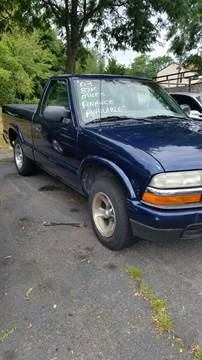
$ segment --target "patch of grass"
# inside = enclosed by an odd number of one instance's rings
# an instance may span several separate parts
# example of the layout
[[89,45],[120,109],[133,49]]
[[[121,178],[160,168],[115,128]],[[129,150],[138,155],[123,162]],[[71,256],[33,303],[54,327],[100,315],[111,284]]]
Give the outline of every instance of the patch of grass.
[[149,302],[151,309],[152,313],[152,317],[156,325],[158,332],[161,334],[165,332],[171,332],[173,329],[173,324],[170,316],[166,308],[166,304],[164,300],[150,293],[149,296]]
[[132,266],[128,266],[127,271],[128,274],[135,280],[140,280],[142,278],[143,274],[143,270],[141,268],[131,265]]
[[173,323],[171,318],[167,311],[159,311],[155,313],[153,317],[152,317],[156,325],[157,329],[160,334],[163,334],[165,332],[171,332],[173,329]]
[[149,294],[150,292],[150,288],[148,284],[142,281],[139,283],[138,290],[139,294],[145,296]]
[[[190,349],[187,351],[184,346],[184,342],[182,338],[174,334],[173,326],[173,322],[170,315],[167,310],[167,306],[165,300],[162,299],[154,294],[147,283],[145,283],[142,279],[144,273],[142,269],[138,267],[134,266],[128,266],[127,272],[133,280],[135,280],[137,286],[137,290],[134,296],[142,296],[149,304],[151,310],[152,316],[153,321],[158,332],[161,335],[166,332],[170,333],[172,334],[172,338],[179,347],[179,352],[182,353],[186,352],[193,355],[194,360],[202,360],[202,347],[198,345],[192,345]],[[174,344],[171,345],[174,346]]]
[[198,345],[193,345],[191,349],[191,353],[194,355],[194,359],[197,360],[202,360],[202,347],[201,347]]
[[[137,286],[136,289],[135,296],[142,296],[149,304],[151,311],[153,320],[157,330],[160,335],[167,332],[172,334],[172,340],[178,345],[180,354],[185,352],[193,355],[194,360],[202,360],[202,347],[198,345],[194,344],[191,347],[188,351],[185,349],[184,342],[182,338],[174,334],[173,326],[173,322],[170,315],[167,310],[167,306],[165,300],[158,297],[153,293],[148,284],[143,281],[142,278],[144,273],[142,269],[135,266],[128,266],[127,272],[133,280],[135,280]],[[171,344],[174,346],[174,343]]]
[[151,293],[149,299],[151,308],[154,312],[165,311],[166,306],[165,301],[158,297],[152,294]]
[[152,314],[152,318],[154,322],[159,333],[162,334],[165,332],[172,332],[173,330],[173,325],[172,320],[166,308],[166,304],[164,300],[158,297],[154,294],[152,292],[148,284],[142,281],[143,274],[143,270],[142,269],[135,266],[130,266],[127,268],[127,272],[131,277],[133,279],[137,282],[137,294],[144,297],[144,299],[148,301],[151,309]]
[[9,336],[11,336],[16,329],[16,327],[14,326],[7,328],[4,332],[0,337],[0,344],[3,344]]
[[195,357],[195,359],[200,360],[202,360],[202,349],[200,349],[196,351],[194,355]]

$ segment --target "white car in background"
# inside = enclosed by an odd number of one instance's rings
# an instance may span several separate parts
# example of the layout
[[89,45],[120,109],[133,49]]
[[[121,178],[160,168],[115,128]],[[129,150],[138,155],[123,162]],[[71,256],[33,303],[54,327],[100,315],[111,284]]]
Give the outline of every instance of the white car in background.
[[[202,93],[197,93],[181,92],[177,92],[175,93],[169,93],[175,100],[191,118],[195,119],[202,120]],[[185,107],[186,105],[186,109]]]

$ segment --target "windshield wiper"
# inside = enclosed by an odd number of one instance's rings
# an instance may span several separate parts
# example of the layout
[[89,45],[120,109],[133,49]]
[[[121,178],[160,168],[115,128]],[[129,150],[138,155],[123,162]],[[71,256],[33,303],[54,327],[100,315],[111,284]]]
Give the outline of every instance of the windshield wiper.
[[172,118],[178,118],[183,119],[183,117],[178,115],[155,115],[151,116],[145,117],[145,119],[157,119]]
[[108,121],[107,122],[119,121],[122,120],[133,119],[133,118],[125,116],[108,116],[106,117],[99,118],[89,121],[91,122],[86,123],[86,125],[91,124],[104,122]]

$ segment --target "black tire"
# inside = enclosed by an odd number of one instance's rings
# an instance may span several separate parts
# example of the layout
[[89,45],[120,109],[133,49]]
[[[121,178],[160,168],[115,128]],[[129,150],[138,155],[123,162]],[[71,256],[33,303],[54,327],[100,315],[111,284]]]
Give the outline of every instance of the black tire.
[[[127,197],[123,189],[123,188],[115,178],[110,176],[102,177],[96,180],[92,186],[89,197],[89,207],[91,220],[93,228],[99,240],[103,245],[111,250],[119,250],[132,244],[132,240],[131,227],[130,227],[127,209],[126,198]],[[105,236],[104,235],[97,226],[94,219],[96,211],[97,201],[100,201],[100,195],[102,198],[102,194],[106,195],[107,199],[109,199],[112,205],[112,209],[115,214],[115,221],[112,218],[112,223],[115,222],[114,229],[113,233],[111,235]],[[102,217],[101,222],[106,221]],[[105,208],[105,201],[103,205]]]
[[[20,140],[17,138],[14,143],[13,149],[14,151],[14,160],[18,173],[23,176],[27,176],[32,174],[36,172],[36,166],[34,162],[25,155],[21,144]],[[19,160],[18,156],[21,151],[22,156],[21,157],[21,163]]]

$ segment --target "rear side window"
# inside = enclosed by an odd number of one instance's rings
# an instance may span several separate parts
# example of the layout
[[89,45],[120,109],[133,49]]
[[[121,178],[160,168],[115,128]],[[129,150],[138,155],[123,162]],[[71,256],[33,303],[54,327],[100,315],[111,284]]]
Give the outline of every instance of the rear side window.
[[48,89],[43,100],[42,107],[42,113],[43,113],[46,107],[52,105],[58,106],[62,106],[68,109],[69,109],[69,102],[67,90],[67,82],[64,80],[52,80],[49,85]]

